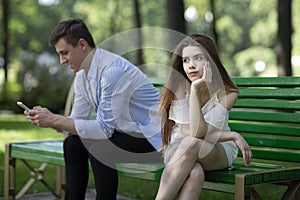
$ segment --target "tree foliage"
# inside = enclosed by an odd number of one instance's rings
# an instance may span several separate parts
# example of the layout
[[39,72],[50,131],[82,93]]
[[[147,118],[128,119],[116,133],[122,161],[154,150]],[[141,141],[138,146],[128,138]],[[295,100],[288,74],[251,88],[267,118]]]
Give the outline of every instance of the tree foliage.
[[[12,109],[19,111],[15,104],[15,100],[22,100],[29,105],[41,105],[46,106],[55,111],[61,110],[64,106],[65,96],[73,76],[66,66],[61,66],[58,62],[58,57],[53,48],[48,46],[48,37],[54,26],[60,21],[72,17],[79,17],[84,19],[88,25],[97,44],[119,33],[130,30],[139,26],[144,27],[153,27],[170,28],[170,18],[182,18],[183,13],[178,16],[180,11],[170,10],[175,1],[156,0],[152,1],[142,0],[109,0],[105,1],[91,0],[47,0],[55,3],[51,5],[40,4],[44,0],[9,0],[10,5],[8,27],[9,31],[8,88],[9,94],[4,100],[3,93],[3,68],[0,68],[0,94],[1,109]],[[259,0],[214,0],[214,17],[215,29],[218,35],[218,46],[221,58],[231,75],[241,76],[266,75],[276,75],[276,60],[275,45],[278,27],[277,22],[278,14],[276,8],[277,0],[268,0],[263,3]],[[197,15],[193,22],[185,22],[185,34],[201,33],[215,36],[212,27],[213,23],[207,20],[206,16],[212,8],[211,1],[187,0],[179,0],[182,4],[184,12],[190,6],[196,7]],[[170,53],[161,49],[143,49],[143,62],[158,64],[142,70],[150,76],[167,76],[161,65],[168,66]],[[292,6],[293,31],[292,40],[292,55],[300,55],[300,18],[299,14],[300,2],[294,0]],[[141,62],[137,60],[136,52],[128,52],[124,56],[137,65]],[[262,71],[256,71],[254,67],[258,61],[265,61],[266,69]],[[117,47],[125,48],[129,45],[130,41],[117,42]],[[151,36],[141,39],[141,43],[151,43]],[[138,23],[135,17],[137,1],[140,19]],[[3,41],[0,45],[0,55],[3,55],[4,47]],[[294,71],[294,75],[300,75],[299,67]],[[1,26],[4,22],[1,13]]]

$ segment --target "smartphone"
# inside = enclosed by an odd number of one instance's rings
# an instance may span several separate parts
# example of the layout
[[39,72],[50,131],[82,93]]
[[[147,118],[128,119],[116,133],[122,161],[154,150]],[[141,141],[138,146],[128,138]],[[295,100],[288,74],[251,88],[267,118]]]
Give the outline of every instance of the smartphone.
[[18,101],[17,104],[18,105],[24,109],[25,110],[30,110],[30,108],[29,108],[24,104],[22,102]]

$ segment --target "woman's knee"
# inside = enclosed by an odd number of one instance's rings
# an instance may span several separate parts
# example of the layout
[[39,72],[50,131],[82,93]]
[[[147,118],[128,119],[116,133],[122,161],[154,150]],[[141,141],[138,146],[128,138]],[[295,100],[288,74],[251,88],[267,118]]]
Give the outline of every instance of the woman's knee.
[[199,139],[194,137],[188,136],[187,136],[183,138],[179,146],[179,148],[183,150],[183,156],[189,157],[193,157],[194,158],[197,154],[198,156],[199,149],[201,145],[202,140]]
[[195,163],[195,165],[192,169],[189,175],[189,177],[193,182],[202,183],[204,182],[205,176],[204,171],[200,163]]

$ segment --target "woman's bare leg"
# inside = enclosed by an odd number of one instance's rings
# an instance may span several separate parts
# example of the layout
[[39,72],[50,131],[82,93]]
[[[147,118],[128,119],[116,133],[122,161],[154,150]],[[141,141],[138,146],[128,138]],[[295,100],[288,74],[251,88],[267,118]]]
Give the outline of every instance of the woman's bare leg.
[[[204,170],[212,170],[226,168],[228,165],[228,163],[225,151],[220,144],[210,144],[203,140],[192,137],[186,136],[182,141],[178,147],[176,151],[166,166],[164,170],[162,175],[158,192],[156,198],[156,200],[162,199],[166,200],[173,199],[180,190],[196,162],[199,162],[202,166]],[[210,149],[208,153],[206,153],[204,159],[199,151],[204,143],[206,147]]]
[[[208,171],[211,170],[217,170],[224,169],[228,167],[228,161],[226,153],[222,145],[218,143],[216,144],[215,144],[213,148],[212,147],[209,153],[207,153],[205,157],[201,157],[201,151],[200,149],[198,160],[198,162],[200,162],[204,170]],[[208,142],[204,141],[201,147],[202,149],[206,144]]]
[[193,200],[198,200],[201,192],[204,181],[204,171],[200,163],[196,162],[189,175],[185,181],[180,191],[178,198],[178,200],[188,200],[186,199]]
[[163,200],[173,199],[179,191],[183,184],[185,180],[194,166],[198,156],[198,151],[196,147],[198,142],[197,141],[198,139],[191,137],[185,137],[182,141],[178,147],[176,151],[166,166],[161,177],[159,189],[156,198],[156,200],[164,199]]

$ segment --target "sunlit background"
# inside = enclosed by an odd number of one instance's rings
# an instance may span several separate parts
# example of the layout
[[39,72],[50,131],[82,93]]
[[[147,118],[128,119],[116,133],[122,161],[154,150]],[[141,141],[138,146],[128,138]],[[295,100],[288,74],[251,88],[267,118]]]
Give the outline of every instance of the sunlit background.
[[[33,105],[42,105],[50,107],[53,111],[59,111],[63,109],[66,95],[73,76],[72,72],[65,66],[60,65],[54,49],[48,46],[48,37],[53,28],[59,21],[73,17],[79,17],[84,19],[93,35],[96,43],[100,44],[115,35],[138,27],[143,28],[147,27],[168,28],[168,8],[165,0],[148,1],[144,0],[134,0],[130,1],[112,0],[101,1],[95,0],[29,0],[23,1],[9,0],[10,8],[8,25],[9,33],[8,48],[9,46],[8,78],[4,88],[4,80],[3,60],[4,45],[0,43],[0,94],[1,110],[11,109],[20,112],[21,110],[15,105],[15,101],[20,99]],[[278,76],[277,60],[275,48],[278,26],[277,0],[268,0],[262,4],[260,0],[222,0],[214,1],[184,0],[183,17],[185,21],[186,34],[199,33],[214,37],[214,30],[217,34],[217,45],[223,62],[231,76]],[[159,77],[163,78],[167,76],[170,57],[170,52],[165,49],[153,48],[142,48],[152,40],[151,36],[140,39],[142,51],[129,49],[122,55],[139,67],[150,77]],[[293,0],[292,5],[292,23],[293,27],[291,56],[292,76],[300,76],[300,1]],[[115,42],[115,48],[127,48],[133,41],[124,40]],[[216,2],[212,11],[211,2]],[[154,37],[166,37],[163,34],[159,36]],[[0,21],[3,25],[3,17]]]

